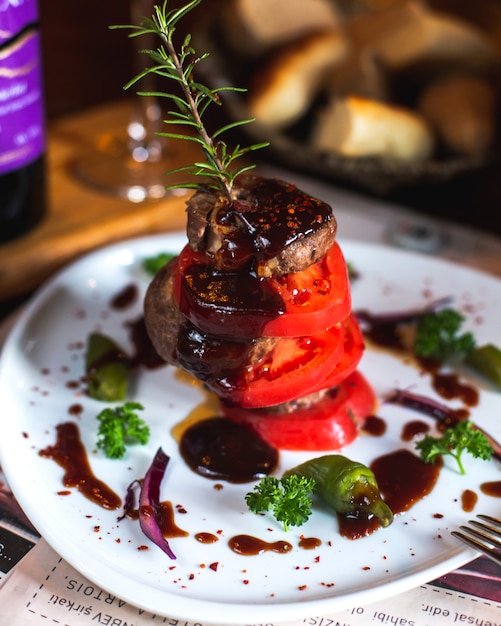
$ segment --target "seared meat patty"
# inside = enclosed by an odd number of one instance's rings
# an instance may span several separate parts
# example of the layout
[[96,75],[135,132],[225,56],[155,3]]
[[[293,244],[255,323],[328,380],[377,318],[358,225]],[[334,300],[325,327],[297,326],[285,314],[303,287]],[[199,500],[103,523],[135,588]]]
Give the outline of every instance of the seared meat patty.
[[247,175],[240,178],[234,187],[232,200],[206,190],[198,190],[187,203],[188,218],[187,231],[189,242],[195,251],[206,252],[212,257],[212,263],[217,270],[230,270],[252,262],[258,276],[267,277],[302,271],[320,259],[332,245],[336,236],[337,225],[330,206],[298,190],[295,185],[278,180],[251,175]]
[[248,363],[257,363],[271,351],[280,339],[259,337],[252,340],[223,340],[214,335],[204,333],[195,327],[179,310],[173,296],[173,280],[172,271],[175,263],[172,261],[162,268],[150,284],[146,294],[144,306],[147,332],[158,354],[168,363],[183,367],[202,380],[209,381],[211,377],[216,376],[237,374]]
[[[306,194],[293,185],[279,180],[247,175],[238,180],[231,199],[225,198],[210,190],[198,190],[187,203],[188,218],[187,231],[189,245],[197,252],[205,253],[207,260],[207,272],[217,277],[229,272],[253,276],[258,280],[304,270],[324,256],[334,243],[336,231],[336,223],[330,206]],[[211,383],[224,386],[227,381],[246,378],[244,374],[267,359],[282,337],[239,336],[224,337],[204,332],[193,323],[194,317],[186,310],[180,311],[174,292],[175,277],[177,265],[174,259],[157,274],[150,284],[145,299],[145,324],[152,343],[160,356],[167,362],[183,368],[211,387]]]

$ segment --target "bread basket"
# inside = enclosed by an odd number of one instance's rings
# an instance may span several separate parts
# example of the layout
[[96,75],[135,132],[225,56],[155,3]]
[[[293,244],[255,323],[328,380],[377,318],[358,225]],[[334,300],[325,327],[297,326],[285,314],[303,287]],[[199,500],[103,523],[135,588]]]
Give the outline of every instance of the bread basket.
[[[269,147],[259,153],[259,157],[287,167],[356,189],[366,191],[379,196],[384,196],[400,188],[417,185],[433,185],[454,179],[463,173],[478,170],[498,159],[501,153],[500,124],[496,126],[496,132],[488,148],[476,154],[456,154],[437,148],[429,158],[414,162],[376,156],[348,156],[332,151],[318,149],[311,144],[311,133],[317,112],[323,104],[323,95],[318,95],[300,118],[286,128],[275,128],[257,121],[239,128],[234,140],[245,142],[270,141]],[[228,39],[224,32],[223,22],[217,10],[198,21],[194,30],[194,46],[197,51],[207,51],[209,55],[198,68],[204,79],[212,88],[231,85],[248,89],[252,75],[263,62],[263,58],[252,59],[239,57],[228,45]],[[474,8],[470,2],[437,0],[432,3],[441,11],[452,11],[464,20],[474,21],[475,28],[485,29],[491,39],[501,44],[501,5],[494,1],[483,0],[476,2]],[[417,83],[422,84],[423,78],[444,71],[444,64],[435,67],[427,63],[416,63],[412,69],[412,81],[407,84],[406,72],[394,72],[392,79],[407,97]],[[224,116],[230,121],[253,118],[248,106],[248,93],[224,92]],[[501,95],[498,91],[501,82],[498,64],[491,64],[484,74],[496,90],[497,102],[501,101]],[[495,120],[500,120],[498,107]]]

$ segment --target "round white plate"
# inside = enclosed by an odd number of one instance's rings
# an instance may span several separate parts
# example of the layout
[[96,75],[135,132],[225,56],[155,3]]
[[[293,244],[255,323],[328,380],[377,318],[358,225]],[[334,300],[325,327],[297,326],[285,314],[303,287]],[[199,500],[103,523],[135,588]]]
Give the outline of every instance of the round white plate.
[[[162,251],[177,252],[186,241],[183,235],[173,234],[137,239],[102,249],[73,264],[44,287],[25,310],[6,342],[1,360],[0,393],[2,400],[0,451],[2,465],[14,493],[39,532],[62,557],[93,582],[129,602],[157,614],[187,620],[233,624],[272,622],[328,614],[396,594],[431,580],[475,557],[448,533],[471,516],[462,510],[461,493],[468,488],[480,495],[475,512],[499,513],[500,500],[480,494],[480,482],[501,479],[498,464],[467,458],[467,475],[462,477],[448,461],[432,493],[394,521],[392,525],[356,542],[339,536],[335,516],[317,508],[305,526],[284,532],[273,519],[249,513],[243,497],[253,486],[224,484],[223,490],[189,470],[180,457],[170,429],[205,399],[197,388],[179,380],[172,367],[140,371],[131,390],[131,399],[144,404],[142,415],[152,427],[151,443],[129,448],[124,460],[108,460],[96,450],[97,416],[104,405],[71,388],[68,382],[80,379],[84,370],[84,345],[89,332],[96,329],[106,333],[132,352],[127,324],[142,314],[141,300],[149,280],[141,265],[143,259]],[[419,307],[435,298],[453,295],[455,307],[467,314],[466,328],[473,330],[480,344],[489,341],[501,346],[501,282],[489,276],[453,264],[384,247],[340,241],[346,258],[361,274],[352,287],[353,308],[381,312]],[[56,424],[71,420],[78,424],[94,473],[123,497],[131,480],[142,478],[160,444],[171,458],[160,497],[176,506],[176,523],[190,535],[168,541],[177,557],[174,562],[142,535],[138,523],[127,519],[117,523],[117,511],[105,511],[74,490],[62,496],[62,470],[54,461],[39,456],[38,451],[54,443]],[[368,349],[360,366],[381,398],[395,387],[407,387],[435,398],[428,376],[387,353]],[[414,445],[400,440],[403,423],[423,417],[401,408],[383,404],[377,412],[389,425],[384,437],[361,436],[343,451],[349,457],[367,463],[389,451]],[[270,541],[285,539],[294,546],[287,555],[268,552],[253,557],[237,555],[228,548],[227,540],[242,532]],[[471,418],[501,440],[501,395],[482,387],[479,404],[471,411]],[[135,304],[119,312],[110,306],[111,298],[133,282],[141,293]],[[307,457],[302,453],[282,453],[279,472]],[[321,538],[322,545],[314,551],[298,547],[300,536]],[[220,540],[210,545],[198,543],[194,534],[203,531],[215,534]],[[71,416],[67,409],[77,402],[84,407],[80,417]]]

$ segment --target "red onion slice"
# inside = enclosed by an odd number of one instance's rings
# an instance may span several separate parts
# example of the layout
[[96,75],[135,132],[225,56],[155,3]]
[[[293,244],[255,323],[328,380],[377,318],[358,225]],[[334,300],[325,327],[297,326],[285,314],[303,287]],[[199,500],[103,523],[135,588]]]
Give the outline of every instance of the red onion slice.
[[162,534],[159,523],[161,513],[160,496],[160,486],[165,473],[169,458],[160,447],[156,453],[152,463],[147,472],[143,480],[139,498],[139,520],[141,529],[146,536],[159,547],[172,559],[177,559],[169,546],[168,542]]

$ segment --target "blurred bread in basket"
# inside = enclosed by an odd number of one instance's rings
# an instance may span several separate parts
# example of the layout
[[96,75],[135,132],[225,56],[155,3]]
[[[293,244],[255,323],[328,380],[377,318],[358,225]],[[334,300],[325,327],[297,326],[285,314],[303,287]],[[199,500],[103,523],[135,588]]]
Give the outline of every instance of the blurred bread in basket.
[[271,50],[290,43],[315,32],[326,30],[336,30],[340,21],[339,13],[334,2],[327,0],[223,0],[221,18],[224,36],[230,48],[247,57],[260,57]]
[[370,3],[373,10],[347,11],[347,0],[224,0],[221,21],[226,45],[248,68],[248,92],[244,104],[263,132],[286,134],[300,122],[307,131],[302,136],[312,150],[352,159],[371,157],[385,161],[422,164],[451,157],[478,157],[490,150],[498,137],[499,71],[501,60],[501,40],[473,21],[419,0],[393,0],[377,11],[377,0]]

